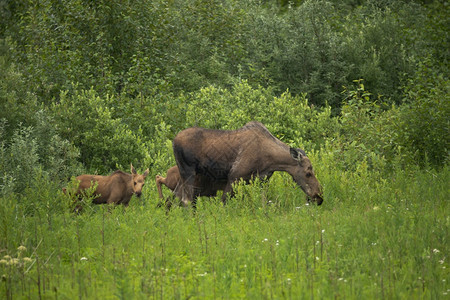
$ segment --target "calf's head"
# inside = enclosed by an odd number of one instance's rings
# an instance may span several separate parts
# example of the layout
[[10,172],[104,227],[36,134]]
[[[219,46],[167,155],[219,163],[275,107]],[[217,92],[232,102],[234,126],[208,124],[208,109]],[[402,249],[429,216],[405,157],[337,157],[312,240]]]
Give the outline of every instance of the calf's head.
[[318,204],[316,205],[321,205],[323,201],[321,187],[314,173],[311,163],[309,159],[306,155],[303,150],[294,148],[290,148],[290,153],[292,158],[298,162],[291,175],[296,183],[301,187],[308,197],[308,201],[312,200]]
[[138,174],[132,164],[131,163],[131,168],[132,180],[131,185],[132,183],[133,192],[136,196],[140,197],[142,193],[142,189],[145,183],[145,179],[149,173],[149,169],[148,169],[142,174]]

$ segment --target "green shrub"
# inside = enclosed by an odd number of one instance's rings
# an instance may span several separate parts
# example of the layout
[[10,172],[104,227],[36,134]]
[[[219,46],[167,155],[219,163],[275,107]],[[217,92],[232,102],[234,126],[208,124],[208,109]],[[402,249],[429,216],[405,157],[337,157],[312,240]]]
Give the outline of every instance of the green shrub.
[[434,70],[430,65],[430,61],[428,60],[423,63],[419,63],[418,69],[415,77],[409,80],[408,84],[405,89],[405,103],[401,108],[402,127],[399,129],[403,132],[400,142],[414,154],[413,158],[418,164],[423,166],[429,163],[435,166],[442,166],[449,162],[450,150],[450,82],[445,75]]
[[50,120],[46,119],[45,113],[41,111],[36,114],[37,123],[36,127],[28,127],[21,125],[14,130],[13,137],[8,140],[3,129],[7,123],[3,120],[0,127],[0,137],[2,140],[0,144],[0,191],[3,195],[10,192],[23,193],[25,189],[31,187],[35,183],[36,177],[40,176],[52,181],[58,186],[64,181],[75,173],[81,172],[81,167],[77,159],[79,155],[78,151],[66,140],[57,135]]
[[450,141],[448,137],[450,108],[448,94],[448,81],[441,75],[432,73],[432,70],[422,66],[406,88],[406,94],[405,103],[399,106],[392,105],[389,109],[384,108],[380,98],[374,100],[372,95],[366,90],[361,80],[358,80],[355,90],[347,91],[348,97],[342,108],[340,119],[341,125],[341,138],[334,143],[342,152],[343,168],[349,168],[364,160],[371,166],[381,170],[385,167],[402,167],[418,165],[423,166],[430,164],[434,167],[441,167],[448,162]]
[[366,90],[362,80],[355,80],[355,84],[354,88],[345,90],[346,96],[345,104],[343,105],[339,119],[341,126],[341,133],[338,139],[333,143],[340,152],[339,161],[344,169],[354,170],[363,162],[374,170],[383,171],[389,162],[392,163],[395,157],[397,157],[401,148],[398,144],[398,128],[396,128],[399,116],[394,107],[391,110],[383,111],[380,96],[375,101],[372,94]]
[[[24,191],[26,187],[30,186],[34,178],[39,167],[38,145],[36,139],[33,135],[33,129],[30,127],[21,127],[16,129],[10,142],[5,144],[2,131],[1,155],[0,160],[2,179],[1,177],[2,194],[13,192],[19,193]],[[5,121],[2,127],[4,128]]]
[[58,125],[58,131],[62,137],[71,141],[80,151],[81,162],[91,170],[96,170],[100,173],[106,173],[113,169],[127,167],[132,161],[137,165],[144,159],[146,152],[142,139],[142,131],[139,129],[132,131],[122,120],[114,115],[116,100],[113,96],[99,97],[95,91],[91,90],[89,91],[83,91],[70,96],[66,93],[62,93],[60,97],[60,101],[52,106],[52,112]]
[[10,40],[0,40],[0,119],[3,119],[7,121],[7,126],[3,126],[3,139],[8,140],[11,138],[16,128],[21,124],[26,127],[27,126],[35,126],[35,113],[40,109],[37,98],[29,88],[26,83],[25,76],[19,71],[20,67],[14,63],[11,52],[9,51],[12,41]]

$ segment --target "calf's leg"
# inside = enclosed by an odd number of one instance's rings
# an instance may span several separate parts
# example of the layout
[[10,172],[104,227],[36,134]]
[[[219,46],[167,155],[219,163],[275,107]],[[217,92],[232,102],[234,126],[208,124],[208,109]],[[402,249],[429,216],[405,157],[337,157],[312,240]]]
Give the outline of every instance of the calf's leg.
[[163,195],[161,187],[161,184],[163,184],[167,186],[166,182],[166,178],[163,177],[159,175],[156,175],[156,180],[155,178],[157,189],[159,194],[159,198],[162,199],[164,198]]

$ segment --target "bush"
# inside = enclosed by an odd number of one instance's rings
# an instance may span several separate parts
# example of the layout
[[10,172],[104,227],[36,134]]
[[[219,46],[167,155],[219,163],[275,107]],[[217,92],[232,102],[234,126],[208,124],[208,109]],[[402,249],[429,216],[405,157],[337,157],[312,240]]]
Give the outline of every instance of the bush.
[[1,139],[0,150],[0,167],[2,178],[0,178],[1,183],[0,183],[2,195],[5,195],[12,192],[19,193],[24,191],[27,186],[30,186],[39,166],[38,145],[35,137],[33,137],[33,129],[30,127],[21,127],[15,130],[12,138],[10,142],[6,143],[4,139],[4,135],[5,121],[3,121],[0,134]]
[[23,74],[19,71],[19,67],[13,63],[12,55],[9,51],[11,41],[0,40],[0,119],[6,120],[7,126],[3,126],[3,139],[8,140],[12,137],[15,130],[20,124],[26,127],[35,125],[35,113],[40,109],[38,104],[37,97],[32,93],[27,85]]
[[429,60],[419,64],[415,78],[409,80],[408,84],[405,89],[405,103],[402,108],[401,114],[403,135],[401,141],[404,146],[409,148],[414,154],[413,158],[418,164],[423,166],[429,163],[435,166],[442,166],[449,162],[450,152],[450,125],[449,121],[450,113],[450,82],[447,77],[442,74],[435,71],[429,64]]
[[337,148],[341,150],[343,167],[352,169],[359,162],[366,160],[370,167],[381,170],[389,166],[396,167],[400,166],[404,167],[416,165],[425,166],[430,164],[434,167],[440,167],[448,163],[450,141],[448,136],[449,128],[450,103],[448,95],[449,82],[442,75],[434,74],[432,69],[421,65],[415,78],[411,80],[405,89],[406,93],[405,103],[399,106],[393,105],[388,109],[383,108],[382,98],[375,99],[365,88],[361,80],[356,81],[357,85],[354,90],[347,91],[348,97],[342,108],[340,119],[342,132],[339,139],[334,143]]
[[127,169],[131,161],[137,165],[144,159],[146,152],[142,138],[142,131],[139,129],[132,131],[129,126],[122,122],[122,119],[114,115],[117,98],[107,96],[103,98],[97,95],[96,91],[90,90],[88,91],[76,92],[72,95],[65,93],[61,94],[59,103],[55,103],[52,107],[52,112],[58,125],[57,130],[63,138],[70,140],[80,151],[81,162],[89,169],[103,174],[108,172],[113,169],[126,167]]
[[8,123],[3,119],[0,125],[0,194],[6,194],[11,192],[22,193],[34,184],[37,177],[44,177],[53,182],[58,186],[64,181],[75,173],[80,172],[81,167],[77,160],[79,153],[68,141],[63,139],[57,135],[50,121],[44,112],[41,111],[36,114],[36,126],[34,127],[21,125],[14,129],[12,138],[7,140],[4,129]]
[[389,162],[391,163],[399,154],[400,147],[398,145],[398,130],[397,126],[398,116],[394,106],[391,110],[385,111],[382,108],[383,105],[381,97],[374,98],[372,94],[366,90],[362,80],[355,80],[355,86],[344,91],[346,98],[340,114],[339,119],[341,126],[341,133],[338,139],[333,143],[340,153],[338,160],[344,170],[355,170],[363,161],[371,170],[384,171]]

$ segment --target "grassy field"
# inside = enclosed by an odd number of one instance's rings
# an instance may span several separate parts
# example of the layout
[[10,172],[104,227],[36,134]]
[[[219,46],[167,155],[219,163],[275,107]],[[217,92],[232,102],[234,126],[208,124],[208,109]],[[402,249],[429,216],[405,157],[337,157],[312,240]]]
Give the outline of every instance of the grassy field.
[[130,207],[89,206],[79,217],[68,211],[67,198],[43,178],[22,195],[0,199],[0,297],[8,299],[32,298],[59,299],[216,299],[384,299],[448,299],[450,293],[449,258],[449,167],[440,171],[398,170],[388,175],[381,175],[363,168],[352,171],[318,168],[318,176],[325,189],[324,204],[319,207],[305,204],[305,196],[285,174],[275,174],[268,184],[237,185],[237,196],[224,207],[218,199],[200,199],[196,214],[191,210],[176,207],[168,213],[157,207],[157,193],[152,180],[147,184],[142,199],[132,199]]

